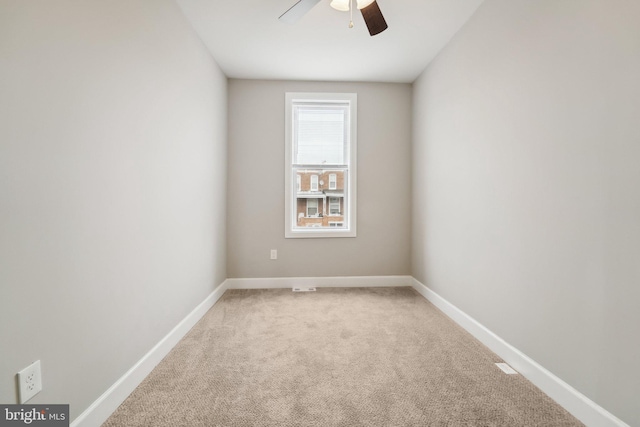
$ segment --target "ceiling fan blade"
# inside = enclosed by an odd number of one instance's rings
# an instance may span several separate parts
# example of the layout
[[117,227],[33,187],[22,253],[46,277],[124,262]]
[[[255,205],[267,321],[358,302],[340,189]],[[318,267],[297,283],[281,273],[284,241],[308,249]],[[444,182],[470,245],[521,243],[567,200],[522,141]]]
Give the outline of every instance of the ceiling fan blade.
[[377,35],[388,28],[387,24],[376,1],[373,1],[371,4],[361,9],[360,8],[361,12],[371,36]]
[[296,22],[317,4],[321,0],[300,0],[296,3],[279,17],[280,21],[291,24]]

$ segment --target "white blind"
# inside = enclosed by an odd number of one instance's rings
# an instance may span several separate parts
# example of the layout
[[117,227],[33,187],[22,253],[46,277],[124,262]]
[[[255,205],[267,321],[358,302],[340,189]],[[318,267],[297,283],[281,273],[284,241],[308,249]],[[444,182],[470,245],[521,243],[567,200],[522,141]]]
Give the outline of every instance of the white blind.
[[348,143],[348,105],[342,104],[330,105],[324,104],[323,106],[306,104],[298,104],[293,106],[294,110],[293,136],[294,148],[294,163],[302,165],[342,165],[346,164],[345,154]]

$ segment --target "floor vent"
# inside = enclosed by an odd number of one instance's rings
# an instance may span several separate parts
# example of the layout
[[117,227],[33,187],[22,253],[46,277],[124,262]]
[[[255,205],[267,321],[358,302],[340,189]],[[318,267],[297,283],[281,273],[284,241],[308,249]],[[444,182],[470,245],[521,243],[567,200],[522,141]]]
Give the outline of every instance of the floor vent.
[[496,363],[496,366],[501,369],[504,373],[512,375],[518,373],[513,368],[506,363]]
[[293,287],[292,290],[294,292],[315,292],[317,288],[313,287]]

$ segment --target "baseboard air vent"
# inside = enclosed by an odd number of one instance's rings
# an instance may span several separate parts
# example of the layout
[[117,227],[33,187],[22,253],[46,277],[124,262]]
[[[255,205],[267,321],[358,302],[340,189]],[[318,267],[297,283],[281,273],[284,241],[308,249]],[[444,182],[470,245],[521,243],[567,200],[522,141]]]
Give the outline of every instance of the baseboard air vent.
[[313,287],[293,287],[292,290],[294,292],[315,292],[317,288]]

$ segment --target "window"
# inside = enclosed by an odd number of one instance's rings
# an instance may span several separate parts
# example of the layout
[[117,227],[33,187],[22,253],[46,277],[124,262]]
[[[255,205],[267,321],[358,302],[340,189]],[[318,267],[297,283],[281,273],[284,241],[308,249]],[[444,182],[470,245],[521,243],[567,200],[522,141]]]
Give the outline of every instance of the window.
[[339,215],[340,213],[340,203],[339,198],[335,197],[330,197],[329,200],[329,214],[332,215]]
[[329,175],[329,188],[330,190],[334,190],[337,189],[337,176],[335,173]]
[[307,215],[308,217],[312,217],[317,216],[318,212],[318,199],[307,199]]
[[332,94],[328,93],[286,93],[285,119],[286,123],[285,134],[286,154],[285,165],[285,238],[309,237],[356,237],[356,111],[357,95],[353,93]]

